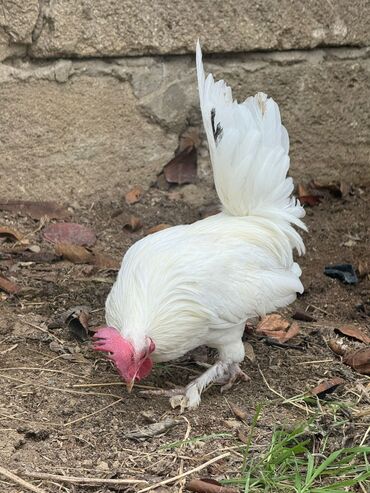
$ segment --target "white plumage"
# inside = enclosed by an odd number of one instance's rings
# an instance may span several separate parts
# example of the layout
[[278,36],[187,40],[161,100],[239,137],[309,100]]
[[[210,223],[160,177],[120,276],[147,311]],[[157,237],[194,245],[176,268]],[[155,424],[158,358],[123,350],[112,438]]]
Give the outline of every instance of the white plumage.
[[131,342],[136,351],[144,351],[148,336],[155,342],[154,361],[167,361],[178,357],[202,344],[218,349],[219,361],[203,375],[190,384],[181,395],[172,399],[172,403],[186,407],[197,407],[203,388],[213,381],[225,382],[241,374],[238,365],[244,358],[244,350],[241,338],[247,318],[265,314],[292,302],[304,290],[299,278],[301,270],[293,260],[292,251],[295,247],[300,255],[305,250],[301,237],[291,225],[306,228],[299,218],[304,216],[303,207],[291,196],[293,189],[292,179],[286,177],[289,166],[289,141],[287,132],[282,125],[278,105],[261,92],[240,104],[233,100],[231,90],[223,81],[214,82],[212,75],[205,78],[199,42],[197,48],[197,68],[200,102],[204,126],[206,131],[217,192],[222,204],[223,212],[190,225],[176,226],[145,237],[130,248],[124,258],[118,277],[106,302],[106,321]]

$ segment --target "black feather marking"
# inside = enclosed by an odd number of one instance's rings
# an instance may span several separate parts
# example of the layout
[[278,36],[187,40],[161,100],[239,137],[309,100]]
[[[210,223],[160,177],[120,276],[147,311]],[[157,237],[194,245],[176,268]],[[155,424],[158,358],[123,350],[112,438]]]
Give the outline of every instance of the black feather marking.
[[215,126],[215,121],[216,111],[214,107],[211,111],[211,121],[213,134],[216,145],[219,143],[222,138],[223,134],[223,128],[222,128],[220,123],[217,123],[216,129]]

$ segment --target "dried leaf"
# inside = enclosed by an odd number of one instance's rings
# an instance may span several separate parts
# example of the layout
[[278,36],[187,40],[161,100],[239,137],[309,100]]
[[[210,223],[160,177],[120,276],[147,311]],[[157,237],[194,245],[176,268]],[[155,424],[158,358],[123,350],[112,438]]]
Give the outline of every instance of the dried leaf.
[[43,233],[43,237],[48,241],[52,243],[58,244],[60,243],[74,245],[80,245],[91,246],[95,244],[96,240],[96,236],[93,230],[85,226],[74,223],[55,223],[46,227]]
[[238,431],[238,436],[239,440],[243,443],[247,443],[248,441],[248,436],[244,429],[240,428]]
[[0,237],[2,237],[11,241],[15,242],[15,241],[19,242],[22,240],[23,236],[21,233],[14,229],[6,226],[2,227],[0,227]]
[[182,151],[166,164],[163,169],[165,178],[168,183],[178,184],[180,185],[189,183],[193,183],[196,179],[197,175],[197,152],[194,147],[191,149],[186,149]]
[[118,270],[121,263],[117,260],[104,254],[96,252],[91,252],[84,247],[76,245],[64,244],[62,243],[55,245],[55,252],[61,256],[65,259],[77,264],[87,264],[87,263],[95,265],[98,269],[113,270]]
[[343,358],[343,362],[347,365],[352,367],[356,371],[359,373],[368,375],[370,372],[370,347],[364,348],[352,351],[346,353]]
[[143,188],[139,186],[134,186],[131,190],[127,192],[125,196],[125,200],[128,205],[132,205],[140,201],[141,198],[144,192]]
[[334,196],[338,198],[343,198],[347,196],[350,192],[351,191],[351,187],[348,183],[344,182],[337,182],[325,183],[319,182],[316,180],[312,180],[311,185],[314,188],[320,190],[327,190]]
[[310,391],[311,394],[318,397],[320,399],[325,398],[326,395],[331,393],[335,391],[338,386],[345,383],[344,379],[339,377],[335,377],[335,378],[330,379],[323,382],[314,388]]
[[271,335],[271,332],[285,330],[290,326],[289,321],[285,319],[279,314],[273,314],[263,317],[262,320],[258,324],[256,328],[256,332],[268,333],[268,335]]
[[358,263],[357,271],[360,278],[363,278],[369,275],[370,274],[370,270],[368,262],[364,261],[365,260],[360,260],[359,265]]
[[311,315],[309,313],[298,310],[292,315],[292,317],[293,319],[302,321],[311,322],[315,321],[315,318]]
[[132,431],[127,432],[123,437],[138,440],[144,440],[148,438],[151,438],[157,435],[160,435],[166,432],[170,429],[182,423],[183,421],[169,418],[163,420],[137,429]]
[[236,417],[242,421],[244,421],[247,419],[248,415],[248,413],[247,412],[236,405],[232,403],[229,403],[231,409],[233,413]]
[[19,292],[20,291],[20,287],[14,282],[2,276],[0,276],[0,290],[2,290],[8,293],[9,294],[15,294]]
[[197,174],[197,148],[200,142],[198,134],[195,129],[189,129],[180,137],[179,146],[175,153],[175,157],[172,159],[164,166],[163,171],[165,178],[168,183],[181,184],[192,183],[196,180]]
[[297,323],[293,322],[292,324],[287,320],[278,314],[273,314],[263,317],[262,319],[258,324],[256,328],[256,333],[261,333],[268,337],[276,340],[283,343],[294,337],[294,336],[298,334],[300,329]]
[[283,338],[282,342],[286,342],[294,337],[299,333],[300,329],[299,325],[295,322],[293,322],[287,331],[284,338]]
[[320,197],[315,195],[312,195],[302,184],[298,184],[297,189],[297,196],[299,200],[302,205],[314,206],[320,203]]
[[186,486],[186,490],[197,493],[238,493],[238,489],[227,487],[222,485],[218,482],[213,480],[203,478],[201,479],[192,479]]
[[43,201],[32,201],[12,200],[0,202],[0,210],[4,210],[18,213],[23,215],[27,215],[34,219],[40,219],[46,216],[52,219],[64,219],[68,218],[70,214],[69,214],[68,210],[62,207],[55,202],[51,201],[41,202]]
[[133,232],[137,231],[138,230],[142,227],[142,223],[141,219],[135,216],[131,215],[129,216],[124,216],[123,219],[123,228],[128,231]]
[[116,259],[100,253],[94,253],[93,256],[93,262],[95,266],[99,269],[108,270],[118,270],[120,266],[120,261]]
[[149,235],[157,232],[171,227],[171,225],[165,223],[161,223],[157,225],[152,227],[147,230],[146,235]]
[[90,315],[89,314],[89,307],[83,306],[76,306],[69,310],[68,314],[65,320],[66,325],[68,326],[72,335],[79,340],[84,341],[88,338],[88,334],[89,328],[88,324]]
[[328,341],[328,345],[332,351],[336,354],[341,355],[341,356],[344,355],[347,349],[347,347],[341,343],[341,342],[336,339],[331,339]]
[[355,339],[365,343],[366,344],[370,344],[370,338],[366,333],[362,332],[360,328],[353,326],[344,326],[335,329],[335,332]]
[[185,149],[193,147],[198,148],[201,142],[198,129],[194,127],[189,127],[189,128],[185,130],[183,134],[180,136],[179,145],[178,151],[181,151]]
[[255,353],[253,347],[249,342],[245,341],[244,343],[245,355],[250,362],[253,363],[257,360],[256,359]]
[[54,246],[56,254],[57,254],[70,261],[77,264],[82,263],[89,263],[93,261],[93,254],[86,249],[82,246],[65,243],[59,243]]

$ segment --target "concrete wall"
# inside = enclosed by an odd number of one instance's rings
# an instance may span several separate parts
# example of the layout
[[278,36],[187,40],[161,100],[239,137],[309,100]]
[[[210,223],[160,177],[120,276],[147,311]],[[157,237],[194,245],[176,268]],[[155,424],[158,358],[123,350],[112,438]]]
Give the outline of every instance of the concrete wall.
[[[0,12],[0,194],[7,197],[72,198],[88,199],[97,193],[102,198],[117,194],[137,182],[147,187],[171,157],[177,145],[179,133],[189,125],[200,126],[193,55],[196,39],[200,37],[205,53],[206,69],[225,79],[234,87],[236,95],[240,100],[262,89],[277,100],[292,141],[292,173],[300,179],[312,177],[343,178],[358,184],[370,177],[370,2],[363,0],[346,1],[234,0],[174,0],[170,1],[106,0],[3,0]],[[204,146],[200,153],[200,183],[206,187],[212,184]]]

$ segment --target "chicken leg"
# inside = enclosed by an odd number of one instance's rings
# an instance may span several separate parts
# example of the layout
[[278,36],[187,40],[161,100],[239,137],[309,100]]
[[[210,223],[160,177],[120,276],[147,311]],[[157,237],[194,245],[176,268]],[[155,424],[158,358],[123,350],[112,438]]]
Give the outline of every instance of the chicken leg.
[[185,388],[163,389],[144,391],[141,393],[152,395],[163,395],[170,398],[170,403],[173,408],[179,407],[182,413],[186,408],[190,409],[194,409],[199,406],[201,399],[201,394],[206,387],[213,383],[217,383],[222,385],[221,392],[229,390],[238,378],[246,381],[250,380],[249,376],[242,371],[237,363],[231,362],[218,361],[200,376],[192,381]]
[[231,388],[234,382],[239,378],[240,378],[247,382],[250,378],[242,371],[237,363],[226,363],[222,361],[218,361],[199,377],[194,380],[183,389],[173,389],[173,394],[170,399],[170,403],[173,408],[180,407],[180,411],[183,412],[185,408],[193,409],[198,407],[200,403],[202,391],[212,383],[218,383],[222,385],[221,392],[223,392]]

